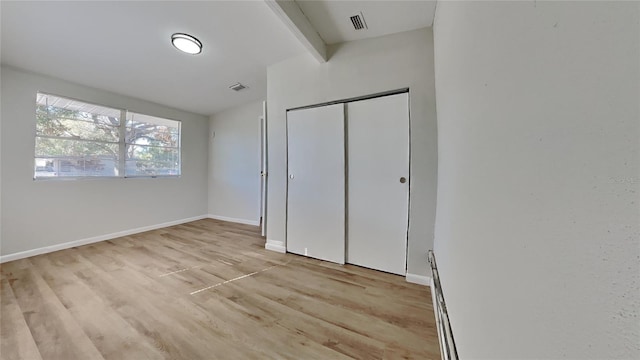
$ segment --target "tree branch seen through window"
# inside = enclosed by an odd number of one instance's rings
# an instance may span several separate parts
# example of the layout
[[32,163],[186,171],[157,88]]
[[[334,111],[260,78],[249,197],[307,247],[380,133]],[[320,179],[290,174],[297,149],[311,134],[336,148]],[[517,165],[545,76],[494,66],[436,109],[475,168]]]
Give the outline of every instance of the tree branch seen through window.
[[177,176],[181,174],[180,143],[181,122],[92,104],[38,92],[36,102],[35,179],[58,177],[98,177]]

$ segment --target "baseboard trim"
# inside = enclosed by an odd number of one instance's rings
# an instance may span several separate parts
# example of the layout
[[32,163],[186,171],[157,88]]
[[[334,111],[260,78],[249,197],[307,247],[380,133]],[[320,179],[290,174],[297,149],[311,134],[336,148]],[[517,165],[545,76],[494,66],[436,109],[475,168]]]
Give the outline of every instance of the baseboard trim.
[[423,285],[430,287],[432,282],[432,281],[431,277],[427,276],[420,275],[408,273],[406,275],[406,281],[410,283],[418,284]]
[[82,239],[49,246],[34,249],[0,256],[0,263],[17,260],[25,258],[75,247],[126,236],[167,227],[203,219],[209,217],[206,215],[199,216],[193,217],[152,225],[126,230],[98,236]]
[[216,215],[210,214],[209,213],[208,218],[224,221],[237,223],[256,226],[259,226],[260,224],[259,220],[251,220],[234,218]]
[[281,253],[286,253],[286,248],[283,241],[279,241],[268,239],[267,240],[265,244],[265,249]]

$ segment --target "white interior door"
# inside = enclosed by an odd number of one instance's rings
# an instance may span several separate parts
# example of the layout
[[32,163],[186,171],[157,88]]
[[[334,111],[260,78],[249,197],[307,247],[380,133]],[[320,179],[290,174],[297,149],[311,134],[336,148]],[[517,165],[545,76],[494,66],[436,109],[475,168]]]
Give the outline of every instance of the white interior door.
[[288,163],[287,222],[287,232],[286,247],[289,252],[343,264],[345,260],[345,150],[344,127],[344,104],[337,104],[321,107],[289,111],[287,115]]
[[347,103],[347,125],[348,133],[347,150],[348,166],[347,185],[348,201],[347,220],[348,224],[347,245],[347,262],[353,264],[402,275],[406,274],[406,256],[408,217],[409,185],[409,114],[408,93],[394,95]]
[[261,234],[264,238],[266,235],[266,218],[267,174],[267,137],[266,106],[266,102],[263,102],[263,114],[260,118],[261,138],[261,173],[260,171],[261,179],[261,193],[260,216]]

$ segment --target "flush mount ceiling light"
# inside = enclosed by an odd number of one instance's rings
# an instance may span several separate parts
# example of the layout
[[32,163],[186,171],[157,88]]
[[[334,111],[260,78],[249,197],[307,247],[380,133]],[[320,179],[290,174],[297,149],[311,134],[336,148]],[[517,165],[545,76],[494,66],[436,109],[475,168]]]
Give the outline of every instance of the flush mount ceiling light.
[[183,33],[174,33],[171,37],[171,41],[174,46],[181,51],[193,55],[201,53],[202,49],[202,43],[196,38],[190,35]]

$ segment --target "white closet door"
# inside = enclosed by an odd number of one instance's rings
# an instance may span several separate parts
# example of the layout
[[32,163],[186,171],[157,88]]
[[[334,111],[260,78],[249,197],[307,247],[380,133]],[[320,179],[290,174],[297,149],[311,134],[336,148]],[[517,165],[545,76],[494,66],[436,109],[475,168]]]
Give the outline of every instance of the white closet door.
[[345,150],[344,127],[344,104],[339,104],[313,108],[289,111],[287,115],[288,161],[287,233],[286,251],[343,264],[345,260]]
[[409,185],[409,114],[408,93],[400,94],[347,103],[348,155],[348,207],[347,262],[353,264],[402,275],[406,274],[406,256],[408,217]]

